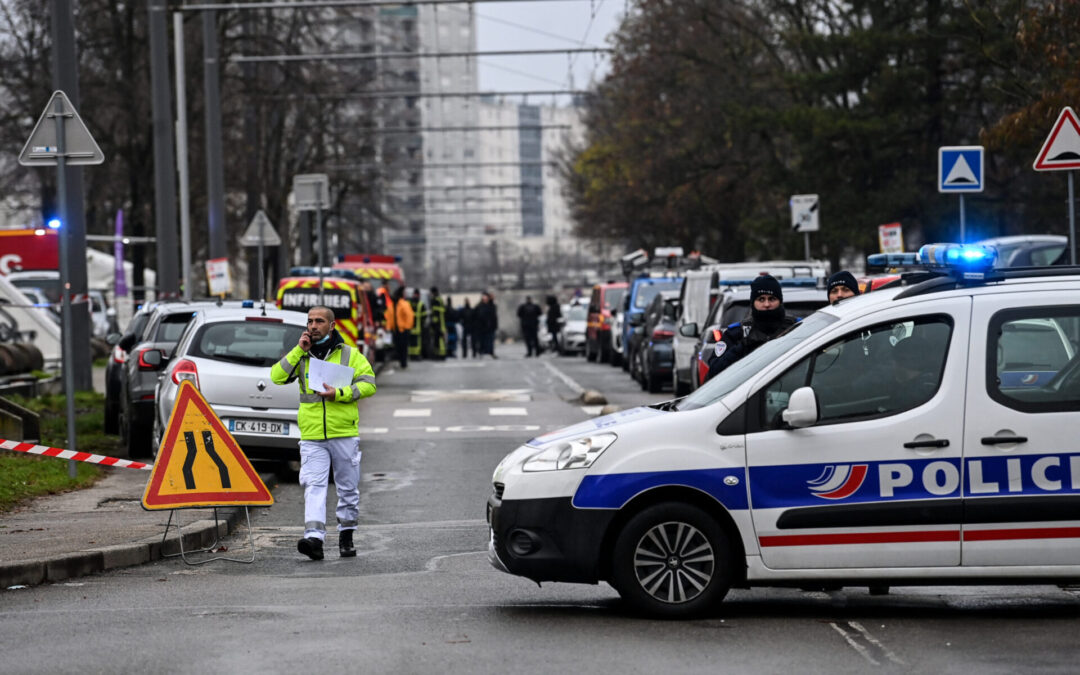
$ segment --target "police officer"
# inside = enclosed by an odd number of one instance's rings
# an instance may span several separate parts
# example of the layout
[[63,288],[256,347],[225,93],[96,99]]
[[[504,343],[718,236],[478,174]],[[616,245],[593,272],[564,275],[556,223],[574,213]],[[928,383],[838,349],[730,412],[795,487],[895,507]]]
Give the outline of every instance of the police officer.
[[399,287],[394,293],[384,316],[387,327],[392,333],[394,352],[402,369],[407,368],[410,338],[415,319],[411,305],[404,297],[404,287]]
[[[358,413],[356,401],[373,395],[376,390],[374,373],[370,364],[359,350],[346,345],[334,327],[334,311],[322,305],[309,309],[306,329],[295,346],[271,370],[271,379],[276,384],[286,384],[295,380],[300,384],[300,403],[297,419],[301,435],[300,447],[301,463],[299,482],[304,489],[305,517],[304,538],[298,541],[297,550],[315,561],[323,559],[326,502],[329,473],[332,465],[338,500],[336,512],[339,535],[339,552],[341,557],[356,557],[353,535],[358,523],[360,460]],[[351,384],[346,387],[335,388],[325,383],[321,392],[311,389],[307,375],[311,358],[349,366],[353,372]]]
[[782,290],[779,281],[770,275],[764,274],[754,279],[751,285],[751,315],[741,322],[732,324],[722,331],[721,339],[716,344],[706,380],[710,379],[723,370],[769,340],[778,335],[796,322],[796,318],[788,316],[783,306]]
[[828,301],[831,306],[843,299],[856,296],[860,294],[859,286],[854,276],[849,272],[845,270],[841,270],[830,276],[827,282]]

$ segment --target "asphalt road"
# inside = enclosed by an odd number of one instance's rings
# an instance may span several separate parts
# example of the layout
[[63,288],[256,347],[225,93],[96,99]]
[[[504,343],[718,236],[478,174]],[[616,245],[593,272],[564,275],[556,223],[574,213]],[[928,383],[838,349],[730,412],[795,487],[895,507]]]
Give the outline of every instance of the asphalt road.
[[[574,358],[521,359],[519,346],[501,347],[499,360],[412,364],[406,371],[388,370],[379,377],[377,395],[364,403],[361,522],[356,559],[338,559],[334,534],[329,535],[327,560],[311,562],[294,551],[302,531],[302,494],[295,482],[276,486],[274,507],[254,512],[255,563],[248,565],[222,561],[190,567],[177,559],[0,595],[1,671],[5,673],[172,672],[363,672],[370,673],[523,672],[659,672],[836,673],[903,672],[952,673],[1076,672],[1080,652],[1075,637],[1080,624],[1080,597],[1057,587],[978,587],[894,588],[889,596],[870,596],[864,587],[825,593],[770,589],[732,592],[714,618],[687,622],[657,622],[629,616],[610,587],[534,583],[494,571],[486,561],[487,530],[483,518],[492,470],[502,456],[530,436],[589,417],[575,398],[578,388],[603,390],[612,402],[625,407],[670,396],[645,394],[619,369]],[[242,532],[227,542],[231,555],[241,555],[248,543]]]

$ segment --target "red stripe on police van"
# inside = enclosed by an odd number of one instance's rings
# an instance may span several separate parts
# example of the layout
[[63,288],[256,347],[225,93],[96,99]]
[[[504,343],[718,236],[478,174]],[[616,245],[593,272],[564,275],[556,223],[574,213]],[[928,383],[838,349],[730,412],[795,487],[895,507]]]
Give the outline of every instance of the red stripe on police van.
[[1080,538],[1080,527],[1058,527],[1054,528],[1032,528],[1010,529],[980,530],[969,530],[964,532],[964,541],[997,541],[1008,540],[1043,539]]
[[937,530],[935,531],[886,532],[871,532],[824,534],[788,535],[765,536],[759,537],[759,545],[763,547],[840,545],[894,543],[935,542],[960,542],[960,530]]

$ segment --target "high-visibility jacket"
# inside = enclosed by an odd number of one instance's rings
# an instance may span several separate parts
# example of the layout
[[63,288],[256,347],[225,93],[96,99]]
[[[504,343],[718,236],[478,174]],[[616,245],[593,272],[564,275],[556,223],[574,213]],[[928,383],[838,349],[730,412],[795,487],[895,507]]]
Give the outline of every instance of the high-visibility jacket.
[[411,331],[414,324],[414,313],[410,303],[404,299],[396,303],[391,303],[388,307],[385,313],[385,317],[388,329],[394,331]]
[[310,388],[307,376],[311,356],[298,346],[294,347],[271,368],[271,379],[276,384],[287,384],[295,380],[299,382],[300,392],[300,404],[297,418],[302,440],[315,440],[358,436],[359,430],[357,400],[371,396],[376,392],[374,372],[370,364],[360,351],[345,344],[339,344],[326,357],[326,361],[351,366],[354,375],[350,386],[337,389],[334,400],[328,401]]

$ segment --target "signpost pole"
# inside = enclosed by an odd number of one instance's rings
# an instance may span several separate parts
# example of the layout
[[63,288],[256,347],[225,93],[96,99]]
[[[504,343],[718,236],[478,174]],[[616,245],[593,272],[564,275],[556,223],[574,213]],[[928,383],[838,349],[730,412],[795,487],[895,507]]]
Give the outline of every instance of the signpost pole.
[[323,268],[325,263],[327,247],[323,221],[322,216],[322,201],[321,188],[316,186],[320,193],[318,197],[319,203],[316,210],[316,223],[319,239],[318,263],[319,281],[319,299],[321,305],[324,301],[323,272]]
[[1069,222],[1070,260],[1070,264],[1076,265],[1076,239],[1075,216],[1074,179],[1074,171],[1068,171],[1068,202]]
[[174,32],[174,43],[176,78],[177,110],[176,132],[177,141],[177,169],[179,181],[181,241],[181,254],[183,299],[191,300],[193,283],[192,274],[188,151],[188,135],[186,105],[185,51],[184,46],[183,19],[181,12],[173,12]]
[[960,243],[962,244],[966,243],[965,234],[966,225],[965,220],[965,206],[964,195],[962,192],[959,196],[960,222]]
[[265,301],[264,262],[264,248],[265,218],[261,218],[259,225],[258,258],[258,277],[259,299]]
[[810,252],[810,239],[809,232],[804,232],[804,243],[805,261],[811,261]]
[[[69,261],[70,247],[68,225],[65,145],[65,112],[62,98],[56,97],[53,115],[56,126],[57,148],[57,197],[61,229],[59,233],[60,275],[62,298],[61,302],[63,327],[62,334],[63,375],[64,383],[67,433],[67,448],[76,452],[75,416],[74,397],[75,392],[74,379],[74,370],[75,364],[72,347],[71,285],[69,281]],[[68,475],[72,478],[76,477],[77,468],[74,460],[68,460]]]

